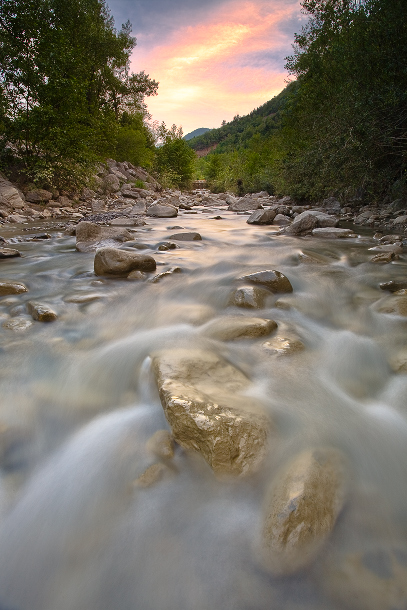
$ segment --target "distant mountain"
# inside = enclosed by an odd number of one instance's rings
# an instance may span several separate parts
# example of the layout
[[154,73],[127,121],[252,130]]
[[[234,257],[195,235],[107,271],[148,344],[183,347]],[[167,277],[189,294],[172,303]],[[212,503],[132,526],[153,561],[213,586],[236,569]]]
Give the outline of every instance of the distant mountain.
[[286,86],[284,90],[276,96],[261,106],[255,109],[249,114],[241,117],[238,115],[231,121],[220,127],[198,136],[198,130],[192,133],[197,137],[189,143],[189,146],[195,150],[199,156],[203,156],[216,149],[217,153],[231,152],[248,146],[250,141],[255,135],[263,140],[280,128],[281,120],[281,113],[285,106],[289,95],[297,86],[296,81]]
[[182,138],[185,140],[189,140],[195,137],[202,135],[207,132],[210,131],[210,128],[199,128],[187,134]]

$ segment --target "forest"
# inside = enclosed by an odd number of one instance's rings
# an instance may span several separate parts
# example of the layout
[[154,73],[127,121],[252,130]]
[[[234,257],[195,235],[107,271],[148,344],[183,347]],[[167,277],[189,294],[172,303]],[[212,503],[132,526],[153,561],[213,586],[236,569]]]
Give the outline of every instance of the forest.
[[[407,7],[404,0],[303,0],[302,9],[308,18],[306,25],[295,36],[292,55],[286,58],[287,86],[280,94],[244,117],[235,116],[232,121],[186,142],[179,127],[154,124],[147,110],[146,99],[156,94],[159,84],[145,72],[130,72],[130,57],[136,45],[129,21],[117,31],[105,0],[9,0],[0,4],[0,169],[7,171],[16,166],[33,184],[76,187],[85,183],[95,164],[109,157],[132,162],[154,172],[164,186],[188,187],[192,178],[205,178],[214,191],[229,190],[240,193],[266,190],[270,193],[291,195],[294,199],[315,201],[331,194],[347,200],[364,197],[375,200],[403,198],[407,191]],[[210,153],[197,159],[194,151],[208,149]]]
[[348,200],[366,198],[373,200],[404,198],[407,192],[406,178],[407,156],[407,6],[403,0],[303,0],[302,9],[309,18],[301,32],[295,35],[292,55],[285,60],[290,82],[282,93],[248,115],[190,141],[195,151],[210,145],[215,149],[197,162],[197,176],[206,178],[214,190],[240,189],[244,192],[266,190],[270,193],[288,194],[297,199],[314,201],[332,195]]

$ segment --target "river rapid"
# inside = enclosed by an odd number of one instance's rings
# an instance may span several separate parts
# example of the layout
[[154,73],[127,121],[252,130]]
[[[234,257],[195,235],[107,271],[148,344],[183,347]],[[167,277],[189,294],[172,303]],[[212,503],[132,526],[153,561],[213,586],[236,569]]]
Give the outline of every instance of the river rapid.
[[[135,231],[135,240],[124,245],[155,257],[158,273],[175,264],[183,270],[156,283],[96,277],[93,272],[94,254],[75,251],[75,239],[49,223],[2,228],[1,234],[22,253],[22,257],[0,261],[0,279],[25,282],[28,293],[0,297],[0,421],[2,426],[14,429],[19,437],[0,474],[0,610],[342,610],[353,608],[376,610],[368,592],[374,589],[379,610],[406,610],[407,592],[402,590],[407,578],[407,369],[398,370],[406,356],[407,318],[386,307],[394,296],[380,289],[379,283],[407,278],[407,257],[382,266],[369,262],[375,242],[369,230],[356,238],[332,239],[278,235],[278,226],[248,226],[246,214],[196,207],[197,214],[182,213],[175,219],[155,219]],[[239,479],[218,478],[200,457],[176,447],[170,475],[148,488],[133,483],[154,461],[145,444],[155,431],[168,428],[150,366],[153,350],[177,347],[206,347],[223,356],[252,380],[251,394],[262,402],[276,427],[269,452],[257,474]],[[306,569],[287,577],[275,576],[262,564],[258,550],[267,489],[281,466],[304,449],[327,445],[343,451],[350,465],[350,484],[346,503],[324,547]],[[278,322],[275,334],[304,345],[303,349],[280,354],[266,348],[272,337],[221,342],[203,337],[199,328],[217,315],[256,315]],[[273,268],[285,274],[294,288],[291,294],[269,295],[262,309],[248,310],[228,305],[230,295],[242,275]],[[23,304],[30,299],[44,302],[57,312],[59,318],[50,324],[37,322],[20,332],[1,326],[10,317],[28,318]],[[181,242],[176,250],[158,251],[156,246],[175,231],[174,226],[201,233],[202,241]],[[24,242],[25,236],[47,230],[52,239]]]

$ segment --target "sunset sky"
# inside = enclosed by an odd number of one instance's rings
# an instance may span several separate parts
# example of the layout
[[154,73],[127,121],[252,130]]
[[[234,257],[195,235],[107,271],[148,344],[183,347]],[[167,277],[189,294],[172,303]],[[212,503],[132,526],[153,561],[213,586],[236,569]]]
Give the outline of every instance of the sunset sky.
[[160,83],[158,95],[147,100],[148,108],[154,119],[172,125],[182,126],[185,134],[199,127],[218,127],[223,119],[229,121],[237,114],[243,115],[267,101],[283,89],[288,75],[284,69],[284,58],[291,53],[294,32],[298,32],[305,21],[301,13],[299,0],[107,0],[118,29],[128,18],[133,26],[133,34],[138,40],[132,57],[131,68],[136,72],[143,70]]

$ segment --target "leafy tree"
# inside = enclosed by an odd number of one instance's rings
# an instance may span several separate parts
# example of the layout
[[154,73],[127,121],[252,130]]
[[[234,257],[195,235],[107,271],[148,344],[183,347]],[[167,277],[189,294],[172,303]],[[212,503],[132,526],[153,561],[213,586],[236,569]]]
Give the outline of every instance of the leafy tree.
[[174,124],[169,130],[163,121],[157,128],[156,133],[162,144],[156,149],[155,167],[162,183],[166,186],[186,186],[193,176],[194,172],[194,163],[196,156],[194,152],[183,138],[182,127],[179,128]]
[[131,27],[128,22],[117,32],[104,0],[2,0],[0,4],[0,86],[4,102],[3,140],[14,144],[30,176],[40,178],[45,172],[50,180],[56,182],[72,177],[75,165],[84,167],[115,148],[122,112],[143,112],[143,96],[155,94],[158,84],[143,73],[129,74],[129,58],[136,42],[130,35]]

